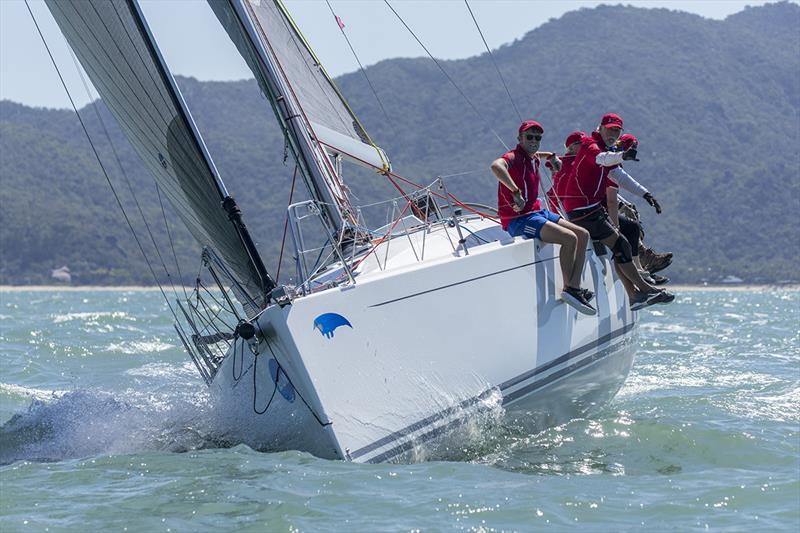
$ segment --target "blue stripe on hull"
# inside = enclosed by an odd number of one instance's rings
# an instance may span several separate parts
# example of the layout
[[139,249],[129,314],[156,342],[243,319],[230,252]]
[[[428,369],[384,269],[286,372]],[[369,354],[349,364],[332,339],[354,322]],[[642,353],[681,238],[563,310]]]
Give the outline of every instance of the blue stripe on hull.
[[[490,389],[475,397],[466,400],[390,434],[349,454],[349,459],[356,459],[384,446],[410,435],[452,414],[470,407],[490,396],[493,390],[499,389],[503,396],[503,406],[512,403],[555,381],[607,356],[620,348],[621,342],[577,361],[571,365],[545,377],[527,384],[521,388],[506,394],[507,390],[568,361],[575,359],[587,352],[626,334],[634,327],[634,323],[630,323],[621,328],[592,342],[575,349],[547,363],[504,382],[497,387]],[[463,423],[463,416],[442,426],[399,445],[371,458],[366,462],[373,463],[383,462],[404,452],[419,444],[432,439]]]

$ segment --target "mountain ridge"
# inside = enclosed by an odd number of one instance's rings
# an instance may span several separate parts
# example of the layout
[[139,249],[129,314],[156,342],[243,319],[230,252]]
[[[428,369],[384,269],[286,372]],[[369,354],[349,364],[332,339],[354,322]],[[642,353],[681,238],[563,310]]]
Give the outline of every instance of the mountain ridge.
[[[783,2],[744,10],[720,21],[671,10],[614,6],[578,9],[550,21],[492,52],[522,114],[540,119],[546,130],[542,148],[561,150],[562,139],[573,129],[591,130],[604,112],[620,112],[628,128],[640,137],[642,162],[626,168],[664,204],[665,214],[657,218],[646,204],[640,205],[651,245],[677,253],[670,275],[681,281],[716,280],[732,274],[750,281],[797,280],[798,231],[789,221],[800,204],[800,166],[797,155],[800,96],[800,42],[787,38],[800,23],[800,6]],[[116,209],[113,198],[72,112],[30,107],[4,101],[0,103],[0,167],[4,181],[0,196],[0,283],[43,283],[52,269],[68,264],[77,283],[153,283],[149,272]],[[441,63],[482,113],[478,118],[428,58],[405,58],[380,61],[366,69],[390,117],[387,121],[360,71],[337,77],[337,83],[374,139],[388,151],[398,172],[426,184],[438,175],[470,171],[475,173],[447,183],[465,199],[493,204],[496,186],[487,165],[504,150],[490,130],[494,130],[512,147],[518,121],[487,54]],[[275,272],[292,167],[283,165],[283,141],[267,104],[253,81],[205,82],[179,77],[178,82],[227,186],[240,203],[269,270]],[[163,219],[152,181],[100,101],[80,109],[105,160],[115,161],[94,110],[102,113],[116,151],[150,221]],[[371,174],[350,170],[348,182],[363,202],[392,192],[389,186]],[[181,264],[197,264],[199,252],[172,215],[167,214]],[[127,188],[122,172],[115,169],[111,176],[123,197]],[[761,217],[770,238],[758,238]],[[123,203],[135,213],[129,194]],[[140,222],[136,233],[148,235]]]

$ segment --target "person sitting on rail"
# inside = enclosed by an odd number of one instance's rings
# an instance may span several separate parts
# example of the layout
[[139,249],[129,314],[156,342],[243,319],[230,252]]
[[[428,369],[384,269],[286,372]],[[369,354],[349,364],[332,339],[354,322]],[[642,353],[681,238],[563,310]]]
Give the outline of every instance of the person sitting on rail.
[[[635,207],[620,196],[619,201],[620,223],[619,227],[620,231],[628,240],[632,248],[633,261],[645,281],[654,285],[659,285],[668,282],[668,278],[645,271],[639,261],[639,249],[643,247],[640,240],[643,235],[643,230]],[[563,207],[561,199],[565,193],[565,186],[573,165],[577,152],[581,145],[581,140],[587,135],[582,131],[576,131],[569,134],[565,142],[566,153],[560,157],[561,163],[561,169],[554,173],[549,161],[545,164],[553,173],[553,187],[546,193],[550,210],[556,212],[563,212]],[[646,189],[620,167],[611,170],[610,174],[621,187],[642,197],[657,209],[659,214],[661,209],[658,203]],[[620,138],[614,148],[618,151],[628,149],[633,145],[638,144],[638,140],[631,134],[624,134]]]
[[[580,285],[589,233],[549,210],[542,209],[538,198],[540,158],[537,154],[544,131],[540,123],[533,120],[526,120],[518,127],[518,145],[491,163],[491,169],[498,181],[498,212],[503,229],[513,236],[524,236],[560,245],[559,259],[564,283],[561,299],[583,314],[596,315],[596,310],[590,303],[591,291],[581,289]],[[551,153],[547,155],[553,166],[560,167],[560,160]]]
[[[642,242],[644,232],[638,211],[634,205],[619,195],[618,211],[619,215],[619,228],[621,232],[628,240],[632,248],[633,261],[643,278],[651,284],[660,285],[667,283],[670,279],[645,270],[640,260],[640,249],[645,248]],[[644,199],[648,204],[654,208],[657,214],[661,214],[662,209],[659,203],[651,193],[620,166],[612,169],[609,174],[614,181],[623,189]],[[615,146],[615,150],[623,152],[632,147],[638,149],[638,139],[630,133],[621,135]],[[662,254],[667,257],[671,263],[672,253]]]
[[[617,184],[609,176],[609,171],[627,160],[636,160],[637,150],[633,147],[623,152],[611,151],[622,132],[623,121],[617,114],[608,114],[603,117],[596,131],[589,136],[583,138],[570,174],[564,187],[563,204],[569,220],[588,230],[593,240],[600,241],[611,249],[620,278],[630,298],[632,311],[657,303],[665,304],[674,301],[674,295],[650,285],[642,278],[633,262],[631,245],[617,227]],[[613,220],[609,218],[609,213],[603,205],[603,200],[610,200],[607,205],[612,205]]]
[[569,134],[565,141],[565,147],[566,151],[564,155],[559,157],[561,164],[560,170],[555,170],[549,160],[546,164],[547,168],[553,172],[553,186],[546,193],[550,210],[554,212],[563,212],[563,206],[560,201],[564,194],[564,188],[566,184],[575,160],[575,156],[580,146],[580,142],[587,134],[582,131],[576,131]]

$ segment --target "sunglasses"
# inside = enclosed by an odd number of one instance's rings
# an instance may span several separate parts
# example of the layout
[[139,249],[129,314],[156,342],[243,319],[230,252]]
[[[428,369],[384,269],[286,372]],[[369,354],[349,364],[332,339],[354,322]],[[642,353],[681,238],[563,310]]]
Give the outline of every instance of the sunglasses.
[[526,134],[525,137],[528,141],[535,140],[539,141],[542,139],[542,135],[540,134],[535,135],[533,134]]

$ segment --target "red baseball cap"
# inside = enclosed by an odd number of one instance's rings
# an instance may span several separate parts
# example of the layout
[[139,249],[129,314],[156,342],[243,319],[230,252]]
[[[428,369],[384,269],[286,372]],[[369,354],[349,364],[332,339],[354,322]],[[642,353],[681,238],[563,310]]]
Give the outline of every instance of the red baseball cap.
[[586,136],[586,133],[582,131],[574,131],[566,138],[565,145],[567,148],[576,142],[580,141],[584,137]]
[[600,125],[607,127],[618,127],[623,130],[623,121],[621,117],[617,114],[609,113],[602,117]]
[[622,146],[626,151],[633,146],[638,146],[638,139],[632,134],[625,134],[619,137],[618,141]]
[[540,123],[534,120],[525,120],[520,126],[518,132],[520,134],[529,129],[533,128],[537,128],[543,132],[544,130]]

